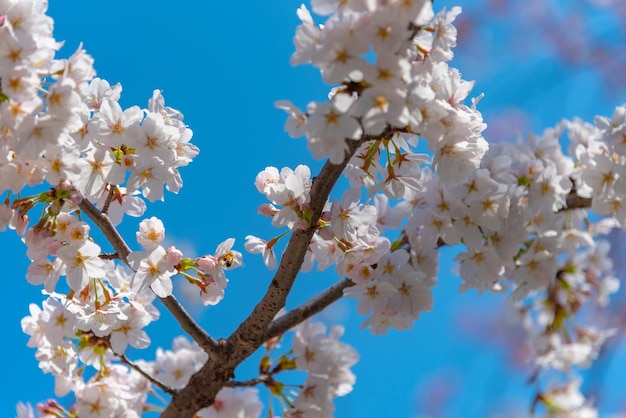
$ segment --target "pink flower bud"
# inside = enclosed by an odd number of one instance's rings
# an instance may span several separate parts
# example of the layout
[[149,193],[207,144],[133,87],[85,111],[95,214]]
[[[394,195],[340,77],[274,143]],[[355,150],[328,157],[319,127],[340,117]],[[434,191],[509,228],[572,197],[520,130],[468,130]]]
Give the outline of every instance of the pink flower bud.
[[333,240],[335,235],[334,234],[334,233],[330,227],[322,227],[324,228],[320,228],[318,232],[319,236],[325,240]]
[[49,399],[44,403],[38,403],[36,406],[37,411],[43,414],[46,414],[59,415],[57,414],[61,408],[57,401],[53,399]]
[[59,202],[60,201],[54,201],[49,207],[48,209],[51,214],[58,215],[60,212],[62,207],[61,206]]
[[271,204],[268,203],[260,205],[257,211],[260,214],[267,217],[273,217],[277,212],[278,214],[279,210]]
[[16,233],[20,236],[24,235],[27,229],[28,225],[30,219],[28,215],[24,214],[26,215],[18,215],[15,220],[15,227]]
[[183,253],[174,246],[170,246],[167,250],[167,261],[171,264],[175,266],[177,265],[182,261],[183,257]]
[[69,195],[69,199],[76,205],[78,205],[82,202],[84,198],[82,194],[79,192],[74,192]]
[[66,179],[62,179],[64,180],[61,180],[57,187],[58,190],[70,190],[73,188],[73,184],[68,180]]
[[197,260],[196,263],[197,267],[201,269],[201,270],[208,271],[213,270],[218,263],[217,259],[211,255],[205,255]]
[[295,224],[293,230],[305,229],[309,226],[308,221],[301,219],[302,220],[298,220]]

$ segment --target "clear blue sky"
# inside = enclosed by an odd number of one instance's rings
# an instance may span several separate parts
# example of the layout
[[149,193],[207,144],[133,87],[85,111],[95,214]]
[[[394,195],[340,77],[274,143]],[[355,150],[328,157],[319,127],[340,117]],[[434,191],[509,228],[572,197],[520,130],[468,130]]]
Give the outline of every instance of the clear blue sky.
[[[243,251],[244,237],[249,234],[269,238],[278,232],[256,213],[256,206],[264,201],[252,185],[256,174],[266,166],[283,167],[309,163],[314,174],[322,164],[308,155],[304,140],[290,139],[282,129],[286,115],[272,106],[275,100],[289,99],[298,105],[325,98],[328,90],[315,69],[289,66],[293,35],[298,21],[295,12],[300,2],[276,1],[250,2],[171,2],[157,0],[90,2],[82,0],[51,0],[49,13],[55,20],[55,39],[67,41],[61,55],[68,56],[81,43],[94,58],[98,76],[123,86],[121,106],[146,106],[153,89],[162,88],[167,104],[182,111],[202,152],[192,165],[181,170],[185,185],[178,195],[167,194],[165,203],[150,205],[145,217],[156,216],[164,219],[168,243],[178,246],[191,257],[210,252],[227,237],[236,237],[236,248],[244,253],[245,268],[232,272],[224,301],[214,308],[191,305],[192,312],[214,337],[226,337],[245,318],[262,294],[271,277],[258,258]],[[418,417],[425,409],[424,396],[435,402],[434,393],[453,392],[452,401],[441,410],[444,416],[478,417],[504,408],[501,402],[513,402],[523,412],[533,393],[524,389],[526,373],[506,374],[507,354],[481,341],[480,322],[491,312],[501,315],[497,297],[457,294],[458,280],[449,273],[453,252],[443,251],[440,285],[436,288],[434,312],[423,315],[411,331],[376,338],[360,328],[361,319],[350,301],[342,301],[323,316],[325,320],[346,322],[346,341],[359,350],[362,360],[353,368],[358,380],[353,393],[337,401],[336,417]],[[607,88],[591,65],[576,65],[557,60],[538,34],[529,34],[521,47],[518,38],[505,38],[507,22],[497,18],[469,19],[462,29],[469,34],[454,64],[468,80],[477,80],[473,95],[486,93],[479,106],[495,137],[507,136],[512,125],[539,130],[567,117],[580,116],[590,121],[594,114],[611,114],[614,107],[626,99],[623,89]],[[4,324],[0,355],[7,363],[0,401],[0,416],[12,417],[17,400],[35,403],[53,396],[53,377],[40,373],[32,349],[26,347],[27,337],[21,332],[20,319],[28,313],[28,302],[41,303],[40,289],[28,285],[23,276],[28,265],[24,247],[12,232],[0,234],[1,258],[8,290],[0,310]],[[289,303],[292,307],[333,283],[337,277],[332,273],[301,275]],[[151,360],[158,345],[169,347],[171,338],[182,333],[164,308],[161,320],[149,328],[154,343],[142,355]],[[138,221],[128,218],[123,229],[131,246]],[[242,379],[252,377],[256,366],[253,362],[236,374]],[[468,2],[435,1],[437,8]],[[474,3],[474,17],[487,2]]]

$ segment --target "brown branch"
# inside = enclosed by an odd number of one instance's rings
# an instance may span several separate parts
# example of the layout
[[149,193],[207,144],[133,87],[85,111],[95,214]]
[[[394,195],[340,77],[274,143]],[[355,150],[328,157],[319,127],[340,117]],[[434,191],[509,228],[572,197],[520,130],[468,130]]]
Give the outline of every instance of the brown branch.
[[77,205],[102,232],[113,247],[119,257],[125,264],[129,265],[127,258],[131,251],[129,247],[119,233],[107,215],[101,212],[90,202],[84,197]]
[[569,194],[566,198],[566,206],[558,210],[559,212],[569,210],[584,208],[590,208],[592,205],[592,198],[586,198],[578,196],[575,192]]
[[117,355],[121,361],[129,366],[140,374],[149,381],[169,395],[173,395],[177,392],[175,390],[167,386],[150,375],[142,369],[136,364],[129,360],[126,356],[122,354],[123,355]]
[[310,193],[310,206],[311,220],[308,228],[297,230],[293,232],[276,273],[261,301],[256,305],[252,312],[237,329],[224,343],[218,360],[211,364],[205,364],[190,380],[187,386],[176,394],[162,414],[160,418],[191,418],[197,410],[212,405],[218,391],[233,377],[235,368],[264,342],[269,325],[280,309],[284,306],[303,261],[325,204],[332,189],[352,156],[361,145],[367,141],[387,137],[395,133],[398,129],[389,129],[375,137],[366,136],[358,141],[347,141],[348,150],[342,163],[337,165],[327,162],[313,181]]
[[113,198],[115,194],[115,186],[111,185],[109,185],[109,191],[106,198],[101,212],[105,214],[108,214],[109,208]]
[[255,386],[259,384],[265,384],[272,376],[264,374],[257,378],[252,379],[245,381],[229,381],[224,384],[225,387],[251,387]]
[[328,306],[342,297],[344,289],[355,285],[350,279],[346,278],[330,287],[303,304],[277,319],[271,322],[264,337],[265,341],[280,335],[307,319],[320,312]]
[[220,343],[214,339],[203,330],[191,317],[184,308],[173,295],[168,296],[167,298],[159,298],[177,320],[185,332],[211,357],[215,357],[219,349]]
[[249,316],[227,340],[227,344],[232,353],[229,362],[233,367],[251,354],[265,341],[264,337],[268,327],[280,309],[284,307],[289,293],[302,264],[312,238],[316,230],[321,213],[331,191],[351,157],[365,140],[359,141],[348,141],[349,151],[341,164],[337,165],[327,162],[322,169],[317,177],[313,179],[310,195],[311,222],[308,228],[294,231],[287,246],[276,273],[264,297],[257,305]]
[[[181,326],[210,357],[215,357],[220,345],[204,331],[183,308],[173,295],[164,298],[160,298],[166,307],[178,321]],[[127,258],[131,251],[129,247],[112,223],[108,215],[101,212],[91,203],[87,199],[83,197],[82,201],[77,205],[99,228],[113,247],[117,255],[124,263],[130,267]]]
[[118,259],[120,258],[117,253],[102,253],[98,256],[102,259],[107,260],[113,260]]

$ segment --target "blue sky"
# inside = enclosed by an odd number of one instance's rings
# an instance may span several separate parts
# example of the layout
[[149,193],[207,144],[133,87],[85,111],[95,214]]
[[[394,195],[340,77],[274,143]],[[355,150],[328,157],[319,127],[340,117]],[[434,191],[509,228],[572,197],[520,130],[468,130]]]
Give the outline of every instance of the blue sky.
[[[260,298],[271,277],[258,258],[243,251],[244,237],[249,234],[270,238],[278,232],[256,213],[256,207],[265,200],[252,185],[256,174],[268,165],[279,167],[309,164],[314,174],[323,163],[312,159],[303,140],[290,139],[282,130],[286,115],[272,106],[275,100],[288,99],[301,106],[325,98],[328,90],[315,68],[290,66],[289,57],[293,50],[292,38],[298,22],[295,12],[300,3],[287,1],[241,2],[170,2],[159,0],[91,2],[80,0],[50,0],[49,14],[55,19],[55,38],[67,41],[61,55],[68,56],[81,42],[94,59],[98,76],[123,86],[121,106],[146,106],[154,88],[162,89],[167,104],[183,112],[201,152],[192,165],[181,170],[185,185],[178,195],[167,194],[164,203],[150,204],[145,217],[156,216],[164,219],[168,243],[178,246],[191,257],[210,252],[227,237],[236,237],[236,247],[244,253],[245,268],[232,272],[224,301],[211,309],[192,303],[189,310],[215,338],[226,337],[245,317]],[[321,316],[328,321],[346,323],[346,340],[360,352],[361,360],[353,369],[358,379],[353,393],[337,401],[336,417],[418,417],[426,409],[426,398],[435,403],[435,393],[454,393],[453,401],[438,410],[445,416],[483,416],[511,405],[524,412],[533,393],[525,388],[525,372],[507,373],[507,353],[481,340],[483,334],[474,333],[491,313],[501,316],[500,298],[470,293],[458,295],[459,280],[449,273],[454,252],[445,250],[432,313],[424,314],[411,331],[375,337],[360,329],[361,320],[350,301],[342,301]],[[624,89],[607,88],[592,65],[566,63],[557,58],[539,35],[529,33],[523,46],[506,36],[506,21],[479,12],[486,2],[473,2],[474,18],[463,27],[470,32],[454,64],[468,80],[477,80],[473,95],[486,93],[479,107],[496,138],[510,136],[512,126],[538,131],[566,117],[580,116],[590,121],[595,114],[611,114],[614,107],[625,100]],[[17,400],[36,402],[53,396],[53,377],[40,373],[32,349],[26,348],[27,337],[21,332],[20,321],[28,312],[28,303],[42,301],[39,289],[29,285],[23,277],[28,265],[24,247],[12,231],[0,235],[0,246],[8,290],[0,310],[5,324],[0,356],[9,362],[0,400],[0,416],[13,416]],[[302,274],[288,303],[292,307],[335,282],[337,276],[331,271],[324,274]],[[133,357],[152,359],[157,346],[169,347],[171,339],[182,332],[163,308],[161,320],[149,328],[154,345]],[[137,248],[133,238],[139,221],[128,217],[122,229],[132,247]],[[236,372],[239,379],[252,377],[257,365],[252,362]],[[436,1],[437,8],[471,2]],[[609,25],[602,37],[612,38]]]

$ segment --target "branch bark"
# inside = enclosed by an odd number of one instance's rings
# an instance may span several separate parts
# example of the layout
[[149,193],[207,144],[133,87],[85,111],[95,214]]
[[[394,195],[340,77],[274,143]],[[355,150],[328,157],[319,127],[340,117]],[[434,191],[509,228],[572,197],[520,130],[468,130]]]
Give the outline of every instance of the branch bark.
[[367,136],[358,141],[346,141],[349,149],[342,163],[337,165],[327,162],[313,182],[310,193],[310,207],[312,219],[308,228],[295,231],[291,237],[277,271],[261,301],[257,304],[252,312],[221,347],[221,351],[216,362],[207,362],[200,371],[193,375],[188,385],[176,394],[160,418],[190,418],[200,409],[211,405],[220,389],[233,377],[235,368],[264,342],[270,324],[280,309],[285,306],[286,300],[301,266],[325,204],[332,189],[352,156],[361,145],[369,140],[386,137],[392,134],[396,131],[389,129],[376,138]]
[[107,215],[102,213],[90,202],[83,196],[82,199],[77,205],[81,210],[101,230],[116,252],[117,256],[126,264],[129,265],[127,258],[131,251],[129,247],[119,233]]
[[284,333],[298,324],[318,313],[342,297],[344,289],[355,285],[350,279],[345,278],[308,301],[279,318],[271,322],[263,339],[266,341]]
[[584,208],[590,208],[592,205],[592,198],[586,198],[578,196],[576,193],[570,193],[566,198],[566,206],[558,211],[570,210]]
[[266,330],[280,309],[285,306],[287,296],[291,290],[293,284],[303,262],[311,240],[316,230],[321,213],[332,189],[353,154],[364,141],[348,141],[349,151],[341,164],[337,165],[327,162],[319,174],[313,181],[310,194],[310,205],[312,216],[310,228],[295,231],[292,235],[278,269],[265,295],[249,316],[228,339],[226,343],[233,356],[228,361],[233,367],[254,352],[264,341]]

